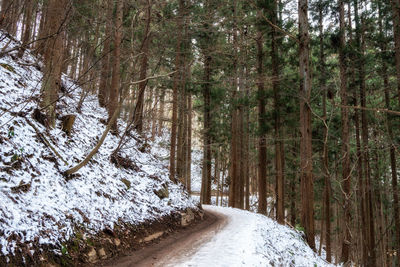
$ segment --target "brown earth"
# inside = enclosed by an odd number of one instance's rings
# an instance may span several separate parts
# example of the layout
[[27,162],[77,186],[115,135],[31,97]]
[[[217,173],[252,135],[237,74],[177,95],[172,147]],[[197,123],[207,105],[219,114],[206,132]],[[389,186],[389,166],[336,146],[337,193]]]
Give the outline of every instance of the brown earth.
[[220,229],[224,227],[227,222],[227,218],[218,213],[207,210],[205,213],[202,221],[198,221],[192,224],[191,226],[179,229],[168,235],[149,243],[139,250],[128,252],[125,256],[116,258],[111,260],[104,261],[100,266],[111,267],[128,267],[133,266],[138,267],[161,266],[172,266],[181,262],[186,258],[195,253],[200,246],[211,239]]
[[57,267],[72,266],[101,266],[101,262],[111,258],[115,258],[130,254],[134,251],[141,251],[143,247],[149,247],[158,240],[184,228],[189,228],[193,225],[201,224],[203,222],[204,214],[201,209],[196,208],[178,211],[153,221],[148,221],[138,225],[133,225],[121,223],[115,226],[112,230],[107,228],[100,232],[94,235],[88,234],[85,228],[76,226],[74,235],[70,240],[62,245],[61,254],[54,252],[60,247],[36,244],[34,254],[30,253],[31,249],[24,242],[18,242],[19,235],[14,236],[17,243],[16,251],[14,256],[7,259],[5,256],[0,256],[0,266],[8,266],[12,267],[23,266]]

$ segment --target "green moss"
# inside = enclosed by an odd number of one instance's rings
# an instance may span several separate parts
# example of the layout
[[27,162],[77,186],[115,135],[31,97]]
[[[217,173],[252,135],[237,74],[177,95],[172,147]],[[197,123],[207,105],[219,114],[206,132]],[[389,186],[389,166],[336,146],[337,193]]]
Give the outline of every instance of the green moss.
[[16,73],[14,68],[11,66],[5,63],[0,63],[0,66],[11,72]]
[[86,241],[86,242],[89,246],[93,246],[94,248],[94,241],[90,238],[89,237]]
[[122,182],[125,184],[128,190],[131,188],[131,182],[128,180],[124,178],[122,178],[121,181]]
[[168,198],[169,196],[169,192],[168,187],[169,186],[165,185],[164,184],[162,188],[158,190],[156,190],[152,191],[161,199]]
[[83,236],[81,232],[77,231],[75,234],[75,238],[81,240],[83,239]]

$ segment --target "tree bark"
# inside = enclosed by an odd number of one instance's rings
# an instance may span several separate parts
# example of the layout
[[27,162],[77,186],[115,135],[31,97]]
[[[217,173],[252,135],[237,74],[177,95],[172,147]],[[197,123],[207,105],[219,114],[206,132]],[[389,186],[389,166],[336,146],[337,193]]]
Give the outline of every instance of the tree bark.
[[[365,200],[367,236],[366,235],[367,252],[365,264],[369,266],[376,266],[375,234],[374,218],[373,214],[372,195],[372,189],[369,159],[369,148],[368,144],[369,140],[368,133],[368,125],[367,112],[365,109],[361,109],[361,148],[363,164],[363,171],[365,182]],[[354,4],[356,27],[356,39],[359,57],[357,61],[358,63],[358,81],[360,96],[360,104],[361,108],[366,108],[366,95],[365,72],[364,66],[365,62],[364,56],[365,46],[364,26],[363,21],[361,23],[358,11],[358,0],[354,0]]]
[[301,201],[302,205],[301,220],[305,230],[306,239],[310,247],[315,250],[314,216],[314,194],[312,168],[312,145],[311,116],[310,100],[311,92],[311,71],[309,61],[310,52],[309,48],[308,15],[308,0],[298,0],[299,8],[299,27],[300,43],[299,54],[300,86],[300,131],[301,135],[300,140],[300,164],[301,186]]
[[31,38],[32,26],[32,22],[33,4],[33,0],[25,0],[24,7],[24,31],[22,37],[22,44],[18,54],[18,57],[22,57],[26,49]]
[[212,58],[209,54],[209,50],[204,53],[203,93],[204,104],[203,115],[204,113],[203,133],[203,178],[201,186],[201,204],[211,204],[211,137],[210,133],[211,129],[211,64]]
[[[111,84],[110,91],[110,95],[108,107],[108,121],[110,121],[118,105],[120,81],[120,58],[121,52],[120,45],[122,40],[123,24],[123,0],[116,0],[116,7],[115,30],[114,45],[113,64],[113,68]],[[117,132],[117,120],[115,120],[111,126],[111,132]]]
[[47,38],[44,53],[44,74],[41,91],[41,101],[40,105],[45,111],[50,128],[55,126],[56,113],[55,109],[58,96],[58,92],[61,85],[61,70],[63,58],[63,43],[66,15],[65,8],[67,3],[63,0],[48,0],[48,9],[49,12],[46,25],[47,31],[52,36],[48,40]]
[[159,118],[158,123],[158,131],[157,135],[160,137],[162,135],[162,131],[164,127],[163,120],[164,122],[164,116],[165,98],[165,92],[162,88],[160,93],[159,114],[158,113]]
[[[393,18],[393,29],[395,45],[395,54],[396,70],[397,86],[398,100],[400,104],[400,4],[399,0],[390,0],[392,8]],[[400,253],[399,250],[398,253]]]
[[13,24],[14,22],[12,21],[16,18],[13,18],[14,9],[17,7],[15,7],[16,5],[15,0],[3,0],[1,5],[0,22],[0,27],[7,32],[11,34],[12,34]]
[[[351,186],[350,165],[349,134],[348,109],[343,107],[341,108],[342,140],[342,146],[341,150],[342,156],[342,170],[343,204],[344,216],[343,220],[345,229],[342,243],[341,262],[348,266],[350,260],[349,256],[350,252],[351,242]],[[346,45],[345,34],[345,22],[344,1],[342,0],[338,0],[339,8],[340,38],[339,56],[340,74],[340,94],[342,106],[347,106],[347,70],[345,49]]]
[[[275,192],[276,196],[276,220],[281,224],[285,224],[284,211],[284,146],[282,140],[281,127],[280,104],[280,79],[278,41],[278,33],[276,27],[271,27],[271,51],[272,73],[272,83],[274,98],[274,124],[275,130],[275,154],[276,186]],[[272,7],[270,13],[271,21],[273,25],[277,25],[277,0],[272,0]]]
[[102,107],[106,107],[108,104],[108,97],[110,93],[109,87],[110,81],[111,66],[110,62],[110,58],[112,34],[112,15],[114,6],[112,1],[103,1],[107,3],[102,5],[103,12],[106,14],[104,42],[103,44],[101,74],[98,95],[99,105]]
[[182,65],[183,71],[180,80],[179,94],[178,101],[178,120],[177,149],[177,166],[176,171],[178,180],[179,180],[186,186],[187,179],[186,170],[187,172],[186,165],[187,167],[186,161],[187,157],[186,155],[187,151],[186,147],[187,135],[187,97],[188,93],[186,88],[187,78],[189,74],[190,69],[188,65],[188,59],[189,47],[188,40],[189,40],[186,14],[186,10],[184,10],[185,15],[183,28],[184,36],[182,44]]
[[181,44],[182,46],[183,24],[183,11],[185,3],[185,0],[179,0],[179,7],[177,19],[177,42],[176,46],[175,67],[177,72],[174,75],[173,89],[172,110],[171,140],[170,159],[170,164],[169,168],[170,172],[170,180],[176,183],[176,155],[177,133],[177,128],[178,106],[178,94],[180,82],[180,78],[182,74],[182,64],[181,59],[182,55]]
[[[257,71],[258,79],[257,83],[258,91],[258,115],[259,129],[258,158],[258,194],[259,192],[258,201],[258,213],[267,214],[266,189],[266,181],[267,183],[266,174],[267,157],[266,136],[265,130],[266,120],[266,113],[265,109],[266,101],[266,93],[264,87],[264,80],[263,59],[264,55],[263,48],[263,35],[261,31],[262,30],[258,30],[256,42],[257,42]],[[259,16],[262,11],[257,11],[259,12]]]
[[331,263],[332,259],[331,236],[331,205],[330,201],[331,189],[331,184],[329,171],[328,144],[328,135],[329,131],[327,123],[327,110],[326,103],[327,99],[326,74],[325,49],[324,42],[323,15],[323,7],[321,3],[318,5],[319,17],[319,24],[320,58],[320,69],[321,71],[319,84],[321,88],[322,92],[322,102],[324,129],[324,138],[322,156],[322,160],[324,180],[324,211],[323,209],[324,217],[324,227],[325,232],[321,231],[321,239],[320,243],[322,244],[322,237],[325,233],[326,256],[326,260]]
[[[394,137],[391,118],[389,114],[387,114],[387,120],[388,134],[391,142],[390,147],[390,157],[391,165],[392,185],[393,207],[394,212],[393,217],[395,224],[395,236],[396,238],[395,247],[397,251],[397,261],[398,265],[400,261],[400,214],[399,202],[398,183],[396,161],[396,149],[393,137]],[[393,25],[394,29],[395,49],[396,73],[397,80],[398,96],[399,106],[400,104],[400,1],[391,0],[392,7],[393,13]],[[387,74],[387,67],[384,58],[383,61],[383,74],[384,78],[385,98],[386,108],[390,110],[390,101],[389,86],[389,82]],[[382,51],[386,51],[386,42],[381,42],[384,46]]]
[[192,158],[191,154],[192,150],[192,99],[190,93],[189,93],[187,97],[188,107],[188,112],[187,116],[188,124],[187,142],[186,140],[187,148],[187,157],[186,162],[187,166],[186,177],[186,188],[190,195],[191,191],[191,162]]
[[46,25],[47,25],[48,13],[48,4],[42,4],[41,9],[41,14],[39,26],[37,41],[35,45],[35,49],[37,54],[39,55],[43,55],[44,53],[45,45],[47,40],[46,40],[49,30]]
[[140,82],[138,87],[139,89],[134,115],[134,122],[133,124],[135,129],[140,133],[142,133],[143,127],[143,114],[145,91],[148,80],[146,80],[147,74],[149,51],[149,46],[151,39],[150,27],[151,21],[151,14],[152,4],[151,0],[147,0],[146,17],[146,25],[144,33],[143,42],[141,53],[143,53],[141,62],[139,79],[143,82]]

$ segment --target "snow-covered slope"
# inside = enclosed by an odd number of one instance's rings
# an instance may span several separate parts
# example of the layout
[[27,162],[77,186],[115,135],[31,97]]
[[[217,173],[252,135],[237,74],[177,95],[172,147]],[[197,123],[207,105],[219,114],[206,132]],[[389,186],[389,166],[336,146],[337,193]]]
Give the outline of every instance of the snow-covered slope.
[[[201,188],[202,162],[203,156],[201,151],[197,149],[192,149],[192,153],[191,158],[192,158],[191,165],[191,192],[200,192]],[[168,131],[164,131],[162,135],[155,138],[151,151],[155,155],[156,155],[158,159],[164,162],[165,166],[169,166],[170,144],[170,135]]]
[[[194,148],[193,147],[191,157],[191,193],[200,193],[201,189],[202,169],[203,154],[201,150]],[[160,137],[156,137],[154,143],[152,147],[151,152],[156,155],[158,159],[164,162],[165,166],[169,166],[170,144],[170,134],[165,131]],[[216,190],[217,186],[215,183],[212,183],[212,190]]]
[[221,213],[228,217],[228,224],[214,236],[209,242],[205,244],[193,255],[190,258],[181,260],[179,263],[173,263],[173,266],[195,266],[199,267],[220,266],[228,266],[232,267],[237,266],[284,266],[299,267],[332,266],[322,259],[315,253],[311,249],[303,240],[299,233],[285,226],[280,225],[276,222],[265,216],[237,209],[211,206],[203,206],[204,209]]
[[[109,134],[98,152],[89,163],[78,172],[72,179],[66,179],[61,172],[81,161],[96,144],[106,126],[100,120],[107,118],[106,110],[98,106],[97,96],[89,95],[83,104],[81,113],[77,113],[76,109],[82,90],[66,77],[62,77],[65,91],[58,102],[58,119],[67,114],[77,115],[71,138],[62,132],[59,119],[55,129],[48,130],[32,118],[32,114],[38,103],[42,77],[37,59],[28,53],[21,59],[17,59],[16,52],[0,58],[0,256],[10,257],[21,250],[34,252],[43,245],[51,245],[56,253],[61,253],[62,244],[73,237],[75,227],[84,228],[90,234],[95,234],[103,229],[125,224],[135,225],[147,221],[153,220],[188,207],[195,208],[194,204],[180,186],[169,182],[168,171],[161,162],[149,153],[147,145],[137,137],[129,137],[120,156],[129,162],[129,168],[118,167],[110,161],[110,154],[117,146],[119,137]],[[51,144],[68,163],[64,164],[44,143],[27,120],[31,123],[49,140]],[[0,50],[7,45],[10,49],[17,44],[0,32]],[[169,197],[158,197],[157,191],[165,188],[169,190]],[[124,123],[119,120],[119,130],[124,130]]]
[[[203,162],[203,154],[201,150],[195,149],[193,149],[191,157],[192,157],[191,172],[191,178],[192,176],[191,185],[191,192],[201,193],[201,190],[202,168]],[[212,183],[212,189],[215,189]]]

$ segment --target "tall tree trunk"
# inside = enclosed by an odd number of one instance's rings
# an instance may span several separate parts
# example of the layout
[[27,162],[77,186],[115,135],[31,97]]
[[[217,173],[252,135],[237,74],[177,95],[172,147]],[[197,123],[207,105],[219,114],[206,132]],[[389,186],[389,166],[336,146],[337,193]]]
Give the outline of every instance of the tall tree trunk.
[[[390,0],[392,8],[393,18],[393,27],[395,46],[395,53],[396,71],[398,98],[399,104],[400,102],[400,4],[399,0]],[[397,252],[400,253],[400,251]]]
[[203,136],[203,178],[201,186],[201,204],[211,204],[211,133],[210,135],[211,129],[211,64],[212,58],[210,55],[210,51],[205,51],[204,54],[205,58],[204,59],[203,90],[204,108],[203,115],[204,113]]
[[37,41],[35,45],[35,49],[37,54],[39,55],[43,55],[44,53],[45,46],[46,42],[46,37],[47,39],[49,29],[46,27],[48,16],[48,4],[43,3],[41,6],[40,19]]
[[2,0],[1,6],[0,21],[0,28],[13,35],[14,34],[13,32],[14,24],[16,24],[16,20],[18,20],[18,17],[15,17],[15,13],[17,8],[18,8],[18,4],[16,0]]
[[143,53],[141,63],[139,80],[141,81],[138,87],[139,89],[138,96],[135,108],[134,117],[134,122],[133,124],[136,130],[140,133],[142,133],[143,127],[143,115],[145,91],[147,84],[147,80],[145,80],[147,76],[149,46],[151,37],[150,29],[151,19],[151,12],[152,4],[151,0],[147,0],[146,17],[146,25],[143,39],[143,43],[141,51]]
[[[361,225],[362,239],[361,237],[362,243],[362,249],[364,264],[366,264],[367,254],[368,256],[367,238],[368,232],[366,210],[365,184],[363,179],[364,175],[363,166],[363,154],[361,150],[361,136],[359,112],[358,110],[354,110],[354,117],[356,133],[355,137],[356,135],[357,164],[358,188],[357,192],[360,205],[360,213]],[[354,91],[354,105],[357,106],[358,104],[357,95],[356,91]]]
[[14,36],[17,36],[17,32],[18,26],[20,20],[21,12],[22,0],[13,0],[11,11],[9,18],[10,20],[9,29],[9,33]]
[[41,91],[41,97],[42,99],[40,105],[45,111],[48,119],[49,127],[55,127],[56,111],[55,112],[58,91],[61,86],[61,70],[63,58],[63,41],[66,15],[65,10],[66,2],[63,0],[48,0],[48,7],[49,13],[46,25],[47,31],[53,36],[46,40],[44,59],[44,74]]
[[1,6],[0,21],[0,27],[6,31],[8,32],[10,27],[10,16],[13,3],[13,0],[2,0]]
[[78,45],[79,40],[78,39],[74,39],[76,40],[73,40],[72,48],[70,49],[74,52],[71,52],[72,56],[71,62],[70,73],[69,72],[70,77],[74,80],[76,80],[77,71],[77,67],[79,60],[79,55],[78,57],[79,52]]
[[339,0],[339,11],[340,33],[339,63],[340,67],[340,85],[341,109],[342,139],[342,146],[341,150],[342,156],[342,172],[343,202],[344,216],[343,220],[345,229],[342,244],[342,248],[341,261],[348,265],[350,260],[349,256],[350,252],[351,238],[351,199],[351,184],[350,167],[349,132],[348,109],[344,106],[347,106],[347,71],[345,49],[346,45],[345,34],[345,19],[344,2],[343,0]]
[[[247,106],[245,106],[245,125],[246,133],[244,141],[245,145],[244,152],[245,157],[244,161],[244,165],[245,171],[244,169],[245,177],[245,206],[246,210],[250,210],[250,163],[251,165],[250,156],[250,141],[249,143],[250,137],[250,108]],[[246,78],[245,78],[246,98],[249,99],[250,97],[250,93],[249,86],[247,82]],[[243,64],[245,65],[244,77],[249,77],[249,67],[247,63]],[[246,59],[247,57],[247,47],[246,49]]]
[[328,138],[327,111],[326,103],[327,99],[326,74],[325,49],[324,42],[323,15],[323,7],[321,3],[318,5],[319,17],[319,26],[320,64],[320,69],[321,71],[319,83],[322,91],[322,103],[324,127],[324,138],[322,156],[322,160],[324,179],[324,212],[324,227],[325,232],[321,231],[321,240],[324,233],[325,234],[326,254],[326,260],[331,263],[332,259],[331,236],[331,206],[330,202],[331,184],[330,178],[328,160],[329,162],[328,153]]
[[310,98],[311,94],[311,71],[309,61],[310,52],[309,48],[308,15],[308,0],[298,0],[299,8],[299,29],[300,41],[299,58],[300,80],[300,131],[301,135],[300,142],[300,164],[301,186],[301,201],[302,205],[301,218],[302,223],[305,229],[306,239],[310,247],[315,250],[314,216],[314,194],[312,168],[312,141],[311,118]]
[[[258,191],[259,195],[258,198],[258,213],[267,214],[266,189],[266,185],[267,181],[266,176],[267,155],[266,140],[265,128],[266,122],[266,113],[265,109],[266,101],[266,93],[264,87],[264,80],[263,59],[264,55],[263,48],[263,35],[261,31],[262,30],[258,30],[257,39],[256,38],[257,46],[257,69],[258,79],[257,83],[258,91],[258,111],[259,131],[258,164]],[[262,11],[258,11],[260,16]]]
[[183,24],[183,11],[185,4],[185,0],[179,0],[179,7],[177,19],[177,40],[176,47],[175,66],[176,72],[174,75],[173,89],[172,110],[171,140],[170,159],[170,164],[169,168],[170,174],[170,180],[176,182],[176,154],[177,132],[178,106],[178,94],[181,76],[183,71],[181,59],[182,55],[181,44],[182,46]]
[[[185,159],[184,154],[185,132],[185,104],[186,96],[184,90],[185,90],[181,85],[178,100],[178,116],[177,139],[177,158],[176,169],[177,179],[183,183],[184,183],[184,172],[185,162],[184,164]],[[184,80],[183,76],[181,79]]]
[[[390,148],[391,173],[392,179],[393,211],[394,209],[393,219],[395,223],[395,236],[396,238],[395,247],[397,251],[397,264],[400,264],[400,215],[399,200],[397,174],[396,161],[396,157],[395,153],[396,149],[393,137],[394,135],[393,133],[391,119],[389,114],[387,114],[387,120],[388,132],[391,143]],[[395,42],[395,49],[396,71],[398,94],[398,100],[400,105],[400,1],[391,0],[393,15],[394,36]],[[387,67],[384,58],[383,61],[383,73],[384,77],[385,99],[386,106],[390,111],[390,104],[389,83],[387,75]],[[386,51],[386,43],[382,42],[383,46],[382,51]]]
[[187,22],[187,18],[185,15],[184,24],[184,40],[182,44],[182,65],[184,70],[181,77],[180,81],[181,85],[179,88],[178,107],[178,125],[177,148],[177,176],[180,181],[186,186],[187,177],[186,172],[186,163],[187,155],[186,157],[187,150],[186,146],[187,136],[187,97],[188,93],[187,91],[186,84],[190,69],[187,56],[189,52],[190,45],[188,43],[189,38],[188,31]]
[[298,179],[297,175],[295,175],[295,176],[291,178],[290,183],[290,224],[294,227],[296,224],[296,182]]
[[219,148],[218,146],[215,150],[215,155],[214,172],[214,177],[217,184],[216,197],[216,205],[218,206],[220,187],[220,164],[221,166],[220,159],[220,153]]
[[20,51],[19,49],[18,57],[22,57],[24,53],[26,48],[28,48],[28,44],[31,39],[32,27],[33,0],[25,0],[24,7],[24,30],[22,38],[22,45]]
[[376,266],[375,236],[372,200],[372,188],[370,174],[369,158],[368,135],[368,124],[366,106],[366,96],[365,73],[364,66],[365,62],[364,57],[365,45],[364,30],[364,26],[360,21],[358,10],[358,0],[354,0],[354,7],[355,13],[354,17],[356,24],[356,40],[358,52],[357,66],[358,70],[358,83],[360,95],[360,104],[363,109],[361,111],[361,147],[363,172],[365,183],[365,211],[366,223],[365,227],[367,228],[365,239],[366,243],[367,254],[365,255],[365,265],[370,266]]
[[[359,205],[358,210],[358,216],[360,228],[360,238],[359,238],[361,249],[361,258],[363,259],[363,263],[365,264],[368,252],[367,251],[367,232],[365,196],[365,188],[363,180],[363,155],[361,152],[361,140],[359,110],[355,109],[354,112],[354,122],[355,130],[356,148],[357,180],[358,186],[356,192]],[[354,63],[349,65],[351,76],[350,88],[353,93],[353,101],[355,106],[358,106],[358,96],[356,88],[357,83],[356,80],[356,69]],[[348,19],[350,25],[352,20],[351,7],[351,1],[348,4]],[[353,44],[353,31],[351,27],[349,27],[349,42]],[[355,62],[357,59],[353,56],[348,60],[351,62]]]
[[188,107],[188,112],[187,116],[188,124],[187,132],[188,130],[186,143],[187,145],[187,157],[186,162],[187,166],[186,177],[186,188],[190,195],[191,191],[191,164],[192,158],[191,154],[192,150],[192,99],[190,93],[189,93],[187,97]]
[[[99,88],[98,97],[99,105],[102,107],[106,107],[108,104],[108,99],[110,92],[109,88],[110,80],[111,66],[110,62],[110,58],[112,34],[112,15],[114,6],[112,1],[103,1],[102,8],[106,14],[104,43],[103,44],[101,67],[101,74]],[[106,2],[108,4],[103,4]]]
[[181,176],[182,178],[182,182],[187,188],[187,164],[186,159],[187,161],[187,155],[188,151],[187,146],[188,125],[187,112],[188,108],[187,103],[188,105],[187,98],[187,91],[184,95],[183,100],[183,127],[182,142],[182,146],[181,150],[182,150],[181,154],[182,160],[182,168],[181,166],[182,172]]
[[165,90],[161,89],[160,95],[159,112],[158,117],[159,115],[158,126],[158,131],[157,135],[160,137],[162,135],[162,131],[164,127],[163,126],[164,115],[165,99]]
[[160,89],[158,88],[154,88],[154,95],[155,101],[151,104],[153,104],[152,110],[152,114],[151,135],[151,140],[154,141],[156,136],[157,128],[159,117],[158,118],[159,113],[158,110],[158,106],[160,102]]
[[[122,40],[123,14],[123,0],[116,0],[116,10],[115,31],[114,44],[113,65],[113,69],[111,82],[110,93],[108,108],[108,120],[110,120],[114,113],[117,108],[119,100],[120,75],[120,45]],[[116,119],[111,127],[112,132],[117,132],[117,121]]]
[[[237,143],[238,135],[238,116],[236,106],[235,108],[236,103],[232,103],[233,106],[231,112],[231,135],[230,158],[230,169],[229,200],[229,207],[235,207],[237,193],[237,189],[238,165]],[[235,87],[232,96],[232,100],[235,101],[236,97],[236,89]]]
[[239,107],[237,103],[238,92],[237,91],[239,86],[238,83],[238,40],[237,15],[237,0],[234,0],[232,4],[233,28],[232,36],[233,42],[233,53],[232,76],[232,87],[231,122],[231,149],[230,153],[231,157],[230,161],[231,165],[229,193],[229,206],[239,208],[240,198],[240,139],[240,128]]
[[[242,209],[244,208],[244,199],[245,165],[245,137],[246,133],[245,124],[245,108],[241,100],[238,108],[238,154],[239,164],[238,162],[239,169],[239,173],[237,187],[237,196],[236,198],[237,202],[236,207]],[[245,96],[244,87],[244,72],[243,65],[244,63],[241,56],[238,56],[238,76],[239,96],[242,100]],[[237,47],[239,48],[239,43]]]
[[[275,194],[276,192],[276,218],[279,224],[285,224],[284,217],[284,150],[281,133],[280,101],[280,77],[279,62],[278,39],[276,27],[271,26],[271,51],[272,73],[272,83],[274,98],[274,124],[275,130],[275,153],[276,185]],[[277,16],[277,0],[272,0],[272,7],[270,13],[271,21],[273,25],[278,25]]]

